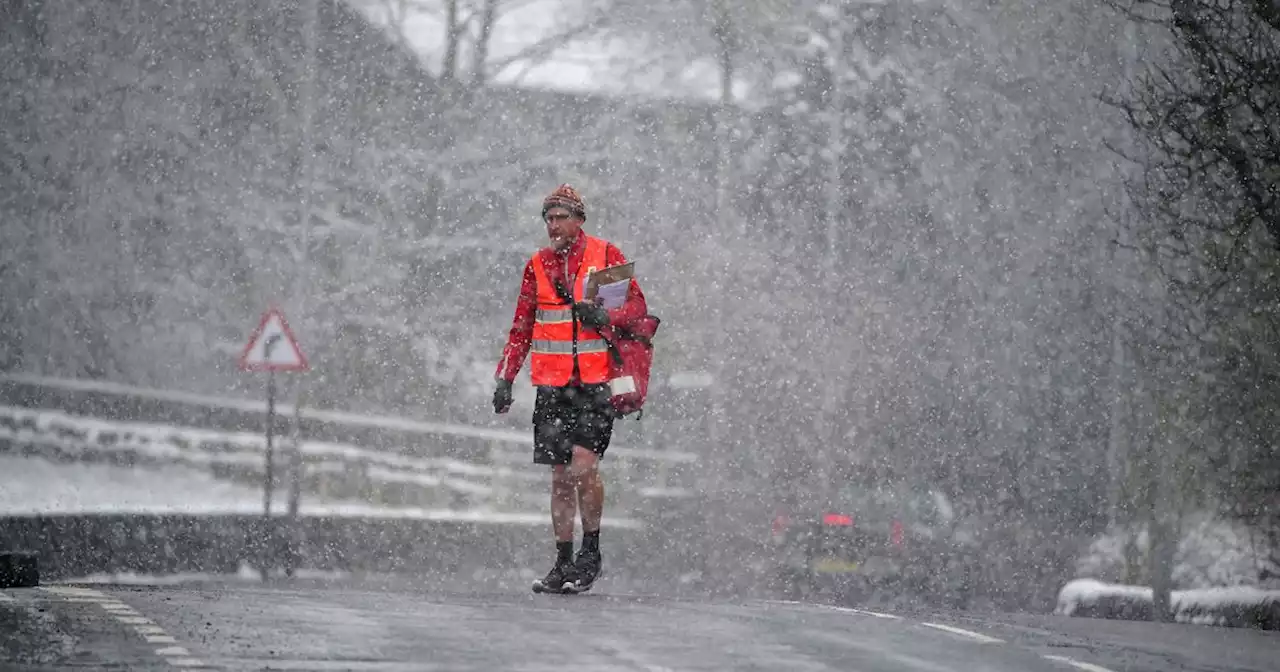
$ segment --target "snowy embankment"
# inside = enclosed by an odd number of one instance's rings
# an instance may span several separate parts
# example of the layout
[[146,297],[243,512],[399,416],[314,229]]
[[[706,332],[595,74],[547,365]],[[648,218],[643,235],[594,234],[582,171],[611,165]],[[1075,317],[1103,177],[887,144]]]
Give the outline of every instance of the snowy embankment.
[[[0,406],[0,441],[10,444],[9,451],[59,462],[104,462],[134,467],[185,466],[241,483],[260,483],[264,468],[265,436],[255,433],[221,431],[147,423],[109,421],[50,410]],[[470,508],[491,502],[502,490],[519,489],[522,482],[530,483],[538,476],[499,465],[480,464],[445,458],[415,458],[351,445],[304,441],[300,447],[312,492],[325,496],[356,489],[366,496],[358,498],[372,504],[390,503],[376,499],[393,485],[402,485],[437,502],[458,504]],[[277,469],[282,473],[288,454],[289,442],[276,440]]]
[[[265,439],[262,435],[143,423],[114,422],[49,410],[0,406],[0,515],[118,513],[254,514],[262,512]],[[303,515],[398,517],[447,521],[546,525],[544,475],[495,463],[486,464],[443,458],[417,458],[344,444],[304,441],[301,445],[306,477],[298,511]],[[285,513],[287,498],[283,475],[289,452],[277,442],[277,488],[273,493],[272,513]],[[610,525],[635,527],[635,521],[612,517]]]
[[[1280,630],[1280,584],[1275,583],[1280,574],[1276,550],[1266,547],[1265,536],[1237,522],[1225,521],[1207,513],[1188,518],[1174,557],[1173,579],[1175,587],[1171,594],[1171,606],[1177,622]],[[1153,604],[1152,589],[1144,586],[1128,585],[1121,580],[1125,576],[1144,576],[1148,540],[1144,527],[1113,531],[1096,539],[1077,565],[1078,578],[1067,583],[1059,592],[1055,612],[1061,615],[1148,621],[1152,616]]]
[[[263,492],[241,484],[217,479],[202,471],[179,465],[143,469],[105,464],[51,462],[42,458],[0,455],[0,515],[132,514],[255,515],[264,512]],[[419,507],[381,507],[358,501],[302,499],[298,513],[305,516],[388,517],[445,521],[545,525],[548,515],[540,512],[498,512],[475,509],[469,510],[428,509]],[[281,515],[286,512],[286,492],[276,491],[272,504],[272,514]]]

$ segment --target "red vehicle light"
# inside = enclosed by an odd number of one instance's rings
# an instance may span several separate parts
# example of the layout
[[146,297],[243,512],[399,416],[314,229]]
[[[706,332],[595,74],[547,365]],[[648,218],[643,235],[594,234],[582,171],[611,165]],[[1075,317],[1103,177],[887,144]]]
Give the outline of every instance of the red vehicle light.
[[902,546],[904,542],[905,532],[903,524],[899,520],[895,520],[892,522],[891,535],[891,543],[895,546]]
[[828,513],[823,517],[823,524],[830,526],[854,526],[854,521],[853,517],[844,514]]

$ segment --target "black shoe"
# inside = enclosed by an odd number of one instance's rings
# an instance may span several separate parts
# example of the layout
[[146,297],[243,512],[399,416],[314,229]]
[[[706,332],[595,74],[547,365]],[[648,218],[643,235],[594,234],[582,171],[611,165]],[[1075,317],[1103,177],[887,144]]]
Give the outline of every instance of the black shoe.
[[575,569],[572,564],[565,562],[557,562],[544,578],[533,583],[532,590],[536,593],[561,593],[565,592],[564,586],[568,583],[575,574]]
[[584,549],[579,551],[575,558],[571,573],[563,585],[563,589],[567,592],[578,593],[585,592],[591,589],[596,579],[600,576],[602,568],[602,558],[599,551],[589,551]]

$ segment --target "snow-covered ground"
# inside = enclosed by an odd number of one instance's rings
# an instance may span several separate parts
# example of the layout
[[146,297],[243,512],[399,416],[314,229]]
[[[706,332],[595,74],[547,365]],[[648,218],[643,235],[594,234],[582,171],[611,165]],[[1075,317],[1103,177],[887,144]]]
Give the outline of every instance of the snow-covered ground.
[[216,479],[204,472],[189,467],[173,466],[155,470],[100,464],[61,464],[38,458],[0,455],[0,512],[10,515],[150,512],[155,513],[261,513],[263,509],[263,493],[239,484]]
[[[235,465],[258,470],[264,463],[265,437],[258,433],[220,431],[160,424],[117,422],[48,410],[0,406],[0,440],[8,440],[19,445],[39,445],[57,447],[64,455],[125,453],[159,462],[201,467],[216,465]],[[428,488],[440,488],[466,495],[486,496],[497,486],[544,480],[531,472],[518,470],[498,464],[486,464],[443,458],[416,458],[344,444],[304,441],[301,446],[302,454],[319,462],[308,466],[311,471],[341,471],[358,464],[372,481],[409,483]]]
[[[261,472],[266,441],[262,435],[145,423],[121,423],[49,410],[0,406],[0,448],[9,445],[12,454],[0,453],[0,515],[115,513],[261,514],[264,506],[262,488],[214,476],[212,466],[234,466]],[[302,493],[300,514],[407,518],[465,522],[545,525],[549,519],[543,503],[544,474],[499,463],[481,463],[442,458],[417,458],[345,444],[305,441],[300,448],[308,459],[308,473],[359,470],[372,485],[400,484],[452,493],[450,501],[472,502],[464,507],[389,506],[370,501],[329,497],[310,492]],[[516,500],[501,495],[514,490],[539,492],[532,506],[504,507],[494,504]],[[288,495],[282,489],[272,495],[272,514],[284,514]],[[638,521],[614,515],[609,524],[621,527],[638,527]]]
[[[263,491],[240,484],[219,480],[198,469],[175,465],[157,469],[81,463],[58,463],[38,458],[0,455],[0,515],[148,513],[152,514],[253,515],[263,513]],[[300,515],[328,515],[370,517],[389,517],[484,523],[546,525],[549,519],[544,511],[504,512],[481,510],[437,510],[414,507],[374,506],[364,502],[344,500],[327,500],[310,497],[300,501]],[[283,514],[286,510],[285,491],[273,495],[272,514]],[[631,520],[612,519],[609,524],[617,526],[634,526]]]
[[[469,461],[440,457],[413,457],[386,450],[374,450],[347,444],[303,440],[300,449],[306,461],[306,473],[314,479],[329,473],[350,494],[354,483],[364,483],[359,500],[341,501],[343,515],[376,516],[387,510],[386,501],[448,508],[450,520],[470,519],[457,509],[495,512],[485,515],[525,520],[530,510],[540,518],[545,501],[546,474],[527,465],[527,454],[520,450],[491,450],[484,461]],[[51,410],[0,406],[0,450],[7,444],[27,457],[45,457],[47,464],[62,462],[123,465],[121,471],[179,467],[211,484],[259,491],[242,483],[247,479],[262,478],[266,439],[259,433],[233,432],[150,423],[115,422]],[[613,467],[638,498],[681,495],[683,490],[626,481],[626,471]],[[437,518],[445,514],[430,509],[399,507],[395,515]],[[317,495],[310,489],[302,495],[306,510],[318,512]],[[283,464],[292,445],[285,441],[277,443],[277,464]],[[240,486],[225,482],[228,469],[239,473]],[[216,494],[226,488],[200,488]],[[329,502],[326,511],[332,513],[336,504]]]

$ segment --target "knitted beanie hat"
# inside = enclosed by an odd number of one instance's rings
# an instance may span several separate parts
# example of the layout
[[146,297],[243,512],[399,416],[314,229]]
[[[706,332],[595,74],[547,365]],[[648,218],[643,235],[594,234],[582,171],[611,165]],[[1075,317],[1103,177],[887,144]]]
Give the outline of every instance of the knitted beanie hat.
[[554,207],[562,207],[576,214],[585,220],[585,203],[577,191],[570,184],[562,184],[543,200],[542,215],[546,216],[547,211]]

